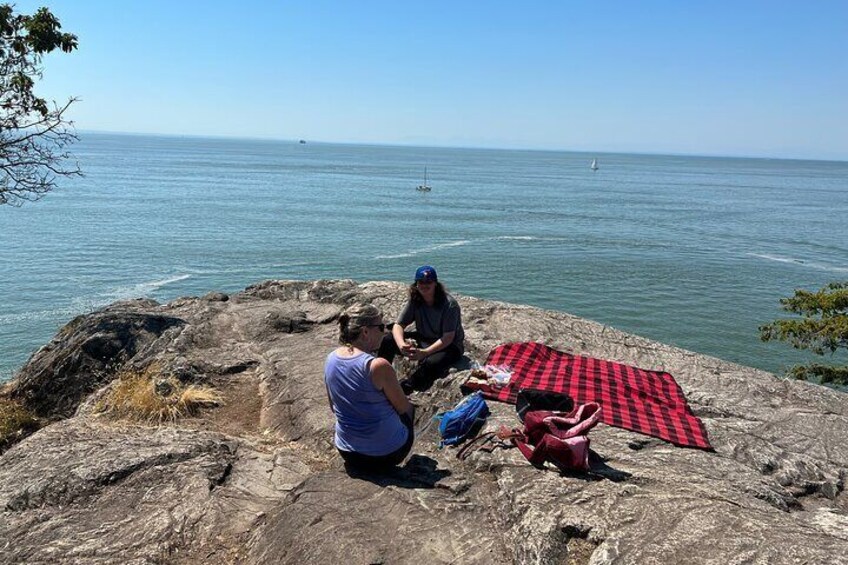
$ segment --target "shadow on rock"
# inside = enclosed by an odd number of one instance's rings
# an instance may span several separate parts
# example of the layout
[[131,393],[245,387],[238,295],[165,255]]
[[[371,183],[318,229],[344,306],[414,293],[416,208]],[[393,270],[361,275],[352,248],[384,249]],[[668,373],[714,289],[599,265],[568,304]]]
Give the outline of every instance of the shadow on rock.
[[608,480],[612,482],[623,482],[629,480],[633,475],[627,472],[618,470],[606,464],[606,460],[594,451],[590,450],[589,455],[589,470],[585,471],[563,468],[553,465],[545,468],[551,471],[557,471],[561,476],[579,479],[589,482]]
[[590,450],[589,457],[590,471],[583,473],[575,473],[574,476],[580,478],[590,481],[608,480],[614,482],[622,482],[631,478],[633,474],[623,471],[621,471],[607,465],[606,460],[594,451]]
[[439,481],[451,475],[449,470],[437,468],[437,461],[429,457],[415,454],[408,459],[403,467],[396,467],[382,471],[363,470],[345,463],[345,470],[350,477],[371,482],[381,487],[390,486],[396,486],[404,488],[434,488]]

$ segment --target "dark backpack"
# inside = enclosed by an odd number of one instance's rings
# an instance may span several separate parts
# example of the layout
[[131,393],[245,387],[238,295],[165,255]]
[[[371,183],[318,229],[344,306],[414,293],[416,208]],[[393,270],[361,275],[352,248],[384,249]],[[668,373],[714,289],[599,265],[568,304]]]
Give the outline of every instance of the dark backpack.
[[522,388],[518,392],[515,406],[519,419],[524,422],[526,412],[534,410],[544,410],[568,413],[572,411],[574,407],[574,403],[571,397],[558,393],[540,390]]
[[459,402],[455,408],[446,412],[439,414],[435,417],[439,422],[439,432],[442,438],[439,446],[459,444],[474,428],[476,424],[483,423],[490,412],[481,392],[475,392]]

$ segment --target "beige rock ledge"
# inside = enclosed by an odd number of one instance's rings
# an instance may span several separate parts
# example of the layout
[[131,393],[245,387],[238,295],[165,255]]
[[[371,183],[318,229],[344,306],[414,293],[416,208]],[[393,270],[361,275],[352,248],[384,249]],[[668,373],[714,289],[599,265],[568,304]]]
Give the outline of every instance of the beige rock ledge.
[[[844,394],[807,383],[782,380],[770,374],[651,341],[563,313],[460,296],[470,356],[482,361],[489,348],[507,341],[538,340],[560,349],[673,373],[705,424],[716,452],[678,448],[659,440],[600,424],[590,435],[597,457],[588,476],[532,468],[515,449],[478,453],[461,463],[451,448],[439,450],[430,416],[458,400],[461,371],[416,394],[418,438],[405,467],[383,478],[353,478],[346,475],[332,445],[332,424],[322,380],[322,362],[335,343],[337,314],[348,304],[367,300],[394,317],[403,303],[404,287],[398,283],[337,281],[267,281],[230,296],[217,293],[161,305],[149,300],[121,302],[72,321],[32,357],[4,393],[51,423],[0,455],[0,563],[415,563],[635,563],[848,563],[848,416]],[[155,363],[184,380],[214,385],[228,403],[176,423],[157,427],[115,422],[97,414],[95,407],[119,370]],[[517,423],[513,407],[493,403],[489,427]]]

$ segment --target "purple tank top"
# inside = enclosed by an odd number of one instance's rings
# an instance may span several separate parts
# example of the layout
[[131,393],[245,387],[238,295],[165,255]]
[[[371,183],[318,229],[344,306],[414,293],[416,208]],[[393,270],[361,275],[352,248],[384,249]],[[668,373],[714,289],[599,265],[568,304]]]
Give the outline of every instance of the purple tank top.
[[361,353],[351,358],[339,357],[334,350],[328,355],[325,365],[324,379],[333,407],[336,419],[335,434],[335,444],[338,449],[373,456],[382,456],[392,453],[404,445],[408,436],[408,430],[383,392],[375,388],[370,377],[370,364],[374,357],[366,353]]

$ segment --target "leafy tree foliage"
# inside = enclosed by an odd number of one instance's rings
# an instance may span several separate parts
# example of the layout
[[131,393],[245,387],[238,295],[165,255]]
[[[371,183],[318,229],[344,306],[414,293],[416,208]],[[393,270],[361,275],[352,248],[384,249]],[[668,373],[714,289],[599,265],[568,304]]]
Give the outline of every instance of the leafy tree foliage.
[[[794,296],[780,300],[784,310],[802,316],[802,319],[782,319],[760,327],[762,341],[776,340],[786,341],[798,349],[807,349],[819,355],[827,353],[833,354],[840,350],[848,349],[848,282],[834,282],[815,292],[796,290]],[[824,383],[834,383],[848,385],[848,366],[835,366],[813,363],[793,367],[789,373],[796,378],[819,380]]]
[[59,20],[46,8],[41,8],[33,15],[16,14],[10,4],[0,4],[0,175],[0,204],[19,205],[26,201],[36,200],[55,187],[57,178],[80,174],[78,164],[69,162],[72,157],[66,149],[77,139],[72,122],[66,119],[65,113],[75,99],[71,98],[64,104],[49,103],[34,92],[36,80],[42,77],[41,61],[44,55],[58,49],[67,53],[77,48],[77,36],[62,32]]

